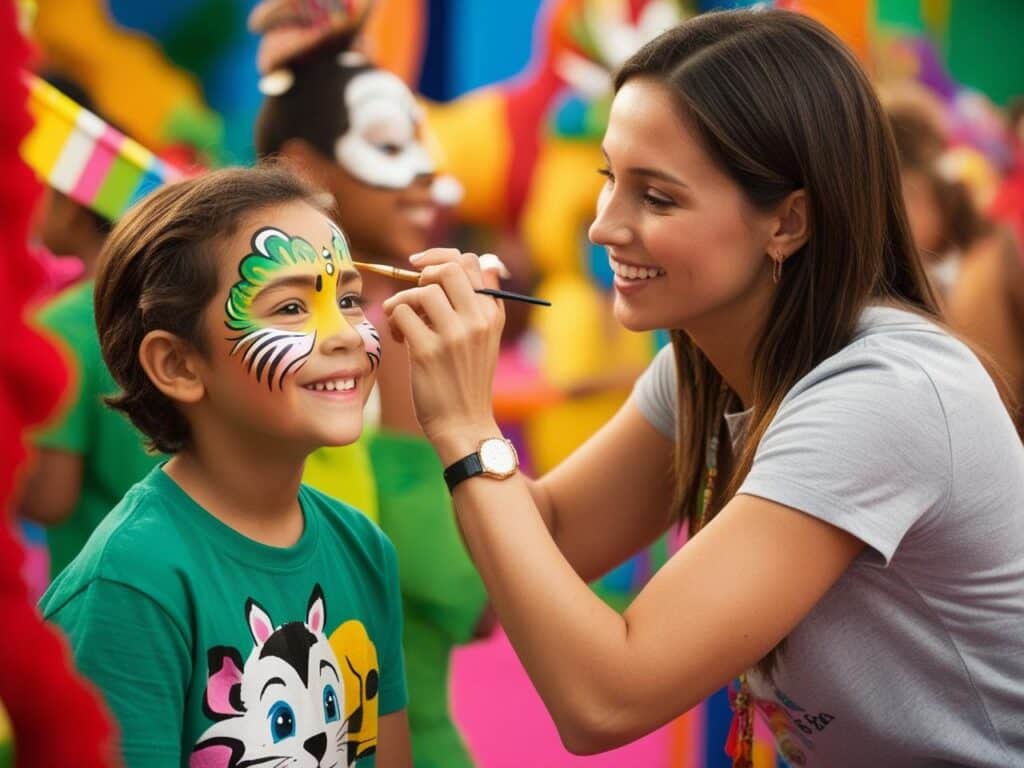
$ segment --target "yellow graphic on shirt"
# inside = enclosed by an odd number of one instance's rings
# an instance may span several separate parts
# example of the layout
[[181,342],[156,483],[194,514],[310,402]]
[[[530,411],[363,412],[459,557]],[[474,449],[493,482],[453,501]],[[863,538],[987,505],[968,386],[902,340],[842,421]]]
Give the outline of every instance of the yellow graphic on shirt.
[[330,636],[329,643],[341,665],[344,689],[345,717],[348,724],[348,734],[347,739],[350,761],[375,751],[377,744],[379,708],[379,664],[376,648],[362,623],[356,620],[350,620],[339,626]]

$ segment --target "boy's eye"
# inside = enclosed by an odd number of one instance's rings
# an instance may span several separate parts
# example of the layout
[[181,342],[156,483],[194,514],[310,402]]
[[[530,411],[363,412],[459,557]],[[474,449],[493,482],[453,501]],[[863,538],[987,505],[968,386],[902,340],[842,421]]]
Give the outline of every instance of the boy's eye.
[[362,295],[354,293],[349,293],[340,297],[338,301],[338,306],[343,310],[362,309],[365,305],[365,300]]
[[296,315],[301,314],[304,310],[302,305],[298,302],[288,302],[275,310],[274,314],[279,315]]

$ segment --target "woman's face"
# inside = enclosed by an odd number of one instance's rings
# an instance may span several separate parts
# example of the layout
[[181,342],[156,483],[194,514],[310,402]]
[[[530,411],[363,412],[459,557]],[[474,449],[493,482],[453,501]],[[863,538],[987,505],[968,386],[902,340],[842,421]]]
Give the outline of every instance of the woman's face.
[[766,250],[773,228],[772,219],[749,204],[736,184],[715,165],[684,122],[669,90],[654,81],[638,78],[627,82],[615,96],[603,145],[607,161],[607,181],[599,197],[596,219],[590,229],[592,242],[606,246],[614,277],[616,319],[631,330],[700,328],[772,293],[770,264]]
[[422,115],[411,92],[399,78],[389,72],[373,69],[357,74],[347,85],[344,99],[349,119],[349,130],[335,143],[335,158],[339,166],[331,181],[331,190],[337,200],[339,223],[349,236],[356,251],[381,260],[396,261],[426,248],[439,210],[433,194],[434,165],[420,139]]

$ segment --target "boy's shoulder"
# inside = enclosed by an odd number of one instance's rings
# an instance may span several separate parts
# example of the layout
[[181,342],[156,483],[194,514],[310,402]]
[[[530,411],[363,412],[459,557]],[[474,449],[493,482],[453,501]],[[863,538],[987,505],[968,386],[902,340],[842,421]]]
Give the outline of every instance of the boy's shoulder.
[[116,582],[146,594],[162,604],[176,602],[171,594],[181,587],[179,575],[183,567],[188,544],[167,501],[151,481],[152,473],[133,486],[95,529],[78,556],[56,577],[39,604],[47,616],[98,581]]

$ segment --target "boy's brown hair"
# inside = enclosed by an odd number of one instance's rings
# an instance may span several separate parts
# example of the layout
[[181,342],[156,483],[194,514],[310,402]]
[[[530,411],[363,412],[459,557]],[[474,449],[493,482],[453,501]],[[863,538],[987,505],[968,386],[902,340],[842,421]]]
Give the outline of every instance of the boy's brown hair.
[[108,405],[127,414],[134,425],[147,436],[150,449],[165,453],[177,452],[189,445],[191,430],[182,412],[151,381],[139,361],[139,348],[146,334],[156,329],[171,332],[203,353],[209,348],[202,330],[202,314],[218,290],[217,246],[235,233],[243,217],[265,207],[302,200],[321,210],[318,193],[280,166],[265,166],[257,168],[231,168],[215,171],[162,187],[138,203],[115,225],[104,246],[95,285],[95,317],[104,361],[122,392],[106,399]]

